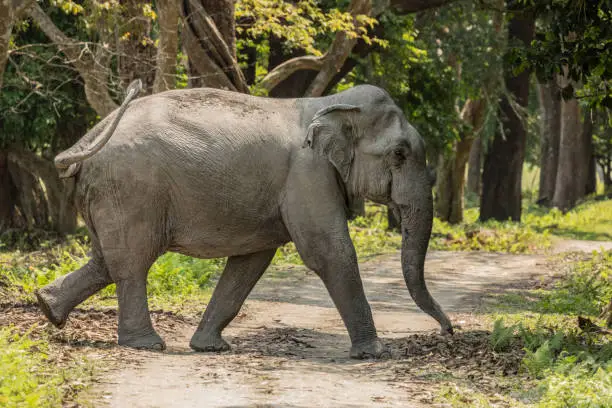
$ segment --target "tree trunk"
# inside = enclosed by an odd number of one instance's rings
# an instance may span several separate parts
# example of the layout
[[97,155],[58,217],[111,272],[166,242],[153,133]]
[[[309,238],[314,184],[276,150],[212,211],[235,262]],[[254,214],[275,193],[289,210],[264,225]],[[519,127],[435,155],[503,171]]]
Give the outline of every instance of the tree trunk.
[[597,180],[595,164],[596,163],[594,153],[593,141],[594,119],[588,111],[584,116],[584,121],[583,125],[582,138],[584,145],[584,152],[585,156],[584,158],[587,167],[586,171],[587,171],[586,181],[584,194],[587,196],[596,192],[597,184]]
[[77,225],[78,214],[74,199],[75,187],[75,178],[69,178],[62,181],[63,186],[61,191],[58,217],[54,224],[54,228],[60,235],[72,234],[76,231]]
[[176,78],[176,61],[178,46],[178,31],[179,9],[177,0],[157,0],[157,8],[159,28],[159,39],[156,62],[156,70],[155,79],[153,87],[153,93],[161,92],[175,88]]
[[[502,221],[510,219],[520,222],[522,193],[521,188],[522,168],[524,160],[526,140],[526,132],[524,120],[513,106],[507,96],[503,96],[499,109],[504,131],[504,135],[497,133],[485,159],[483,177],[480,218],[483,221],[493,218]],[[509,22],[508,31],[509,44],[520,41],[525,48],[529,47],[534,34],[534,16],[529,12],[514,14]],[[510,67],[506,67],[505,80],[506,88],[520,108],[526,108],[528,101],[530,71],[523,71],[515,77]]]
[[45,217],[45,222],[51,229],[62,234],[67,234],[74,233],[76,226],[77,212],[73,201],[74,187],[74,179],[61,180],[58,175],[52,162],[44,159],[32,152],[18,148],[14,148],[10,150],[9,157],[12,163],[16,163],[21,168],[34,177],[40,187],[39,178],[45,186],[46,197],[43,196],[44,205],[48,206],[48,216]]
[[152,28],[150,22],[143,15],[143,6],[149,2],[142,0],[121,0],[125,14],[123,17],[124,23],[121,30],[118,34],[122,35],[124,31],[130,34],[125,38],[121,37],[117,42],[117,52],[118,70],[121,81],[122,88],[126,88],[133,81],[137,79],[141,80],[143,84],[143,94],[151,94],[156,73],[155,58],[156,50],[153,42],[150,37]]
[[37,181],[29,172],[25,171],[20,166],[9,160],[9,172],[15,186],[18,186],[18,191],[16,197],[16,203],[22,215],[25,222],[25,227],[27,230],[31,230],[36,226],[40,226],[40,221],[37,212],[38,208],[35,191],[35,184]]
[[558,165],[560,136],[561,132],[561,96],[557,84],[553,81],[543,84],[538,84],[539,97],[541,113],[541,120],[540,175],[538,204],[548,206],[551,204],[554,196]]
[[14,22],[13,8],[11,0],[0,0],[0,88],[2,87],[3,77],[8,56],[10,39]]
[[450,157],[440,157],[436,181],[436,198],[435,207],[436,215],[442,220],[454,224],[460,223],[463,219],[464,195],[464,191],[466,167],[470,154],[470,150],[476,134],[480,131],[483,123],[486,104],[485,100],[479,99],[467,101],[462,111],[461,116],[462,120],[471,128],[462,135],[460,140],[456,142],[452,153]]
[[474,194],[480,196],[481,180],[482,154],[482,145],[483,143],[481,138],[477,137],[472,144],[472,145],[468,162],[467,191]]
[[183,33],[183,42],[189,58],[190,77],[200,78],[196,81],[189,81],[193,84],[200,83],[205,86],[227,89],[245,93],[249,93],[249,89],[242,72],[236,61],[234,15],[234,0],[184,0],[182,4],[182,14],[184,22]]
[[580,120],[581,116],[578,100],[576,98],[562,102],[562,112],[561,135],[559,154],[559,159],[553,206],[557,207],[565,211],[570,209],[575,206],[578,201],[585,196],[590,159],[588,157],[587,147],[584,140],[583,127]]
[[12,227],[15,201],[16,190],[10,175],[8,165],[8,153],[4,150],[0,150],[0,233],[9,228]]

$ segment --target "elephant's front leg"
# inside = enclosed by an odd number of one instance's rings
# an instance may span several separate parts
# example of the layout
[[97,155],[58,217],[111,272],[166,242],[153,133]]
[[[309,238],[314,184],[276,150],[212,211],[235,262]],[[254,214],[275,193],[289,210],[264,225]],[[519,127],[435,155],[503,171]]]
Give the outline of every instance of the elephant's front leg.
[[356,255],[348,232],[340,234],[332,234],[324,237],[318,236],[309,243],[296,244],[304,262],[320,276],[341,316],[348,331],[352,345],[349,357],[358,359],[369,358],[380,358],[388,353],[378,338],[370,307],[365,295],[358,268]]
[[202,319],[190,342],[190,347],[197,351],[221,351],[230,349],[229,345],[221,336],[222,330],[232,321],[239,311],[247,297],[270,263],[277,248],[247,255],[229,257],[226,266],[216,287]]
[[348,331],[352,345],[350,353],[351,358],[379,358],[389,354],[378,338],[370,307],[365,295],[359,272],[357,259],[354,247],[350,237],[343,205],[338,197],[331,197],[332,202],[325,202],[325,197],[295,195],[300,199],[288,201],[283,210],[286,224],[297,249],[305,264],[320,276],[341,316]]

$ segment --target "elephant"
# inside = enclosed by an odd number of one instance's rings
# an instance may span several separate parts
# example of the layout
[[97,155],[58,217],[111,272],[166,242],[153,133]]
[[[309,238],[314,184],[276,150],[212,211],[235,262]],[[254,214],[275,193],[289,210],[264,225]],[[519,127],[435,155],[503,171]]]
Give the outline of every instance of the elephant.
[[332,95],[311,98],[277,99],[206,88],[172,90],[136,99],[142,85],[137,81],[132,83],[121,106],[97,124],[73,146],[55,157],[55,164],[62,178],[74,178],[76,205],[87,226],[92,245],[90,261],[82,267],[35,291],[41,310],[56,327],[63,327],[72,309],[105,286],[116,282],[118,303],[118,343],[129,347],[164,350],[165,343],[152,326],[146,292],[148,270],[157,258],[169,250],[199,258],[229,257],[189,347],[204,352],[229,350],[221,332],[237,314],[250,292],[271,262],[278,247],[292,241],[306,266],[320,276],[342,319],[351,340],[351,358],[377,358],[389,354],[377,334],[368,302],[364,293],[355,249],[349,235],[348,222],[352,200],[365,198],[391,207],[399,221],[402,235],[401,262],[406,285],[413,300],[423,310],[439,322],[443,334],[453,334],[452,323],[427,289],[423,271],[433,220],[432,185],[427,166],[424,140],[383,88],[363,84]]

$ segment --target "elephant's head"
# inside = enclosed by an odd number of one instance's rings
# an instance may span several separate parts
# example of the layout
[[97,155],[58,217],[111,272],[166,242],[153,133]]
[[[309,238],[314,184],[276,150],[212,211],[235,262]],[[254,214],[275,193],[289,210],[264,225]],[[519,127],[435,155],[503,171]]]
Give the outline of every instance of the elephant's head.
[[349,94],[342,100],[342,93],[335,96],[339,101],[321,109],[315,114],[310,124],[304,144],[325,155],[338,172],[345,185],[347,192],[354,197],[363,197],[389,206],[401,222],[402,242],[402,268],[407,287],[416,304],[440,323],[443,333],[452,333],[453,329],[449,319],[429,293],[424,280],[424,264],[431,232],[433,216],[432,177],[427,167],[424,141],[416,130],[407,121],[402,111],[382,89],[370,86],[363,87]]

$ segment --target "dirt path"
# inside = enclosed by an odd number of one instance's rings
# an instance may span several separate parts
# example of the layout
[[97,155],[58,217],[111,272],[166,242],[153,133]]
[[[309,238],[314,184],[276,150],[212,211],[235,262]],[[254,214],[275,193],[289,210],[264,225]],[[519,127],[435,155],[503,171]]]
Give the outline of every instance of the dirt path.
[[[224,333],[233,348],[231,352],[220,354],[200,354],[191,352],[187,344],[196,326],[184,324],[169,332],[162,332],[168,344],[166,353],[136,352],[134,362],[127,363],[104,378],[92,392],[112,407],[360,407],[366,406],[395,407],[424,406],[423,401],[431,401],[431,393],[419,381],[396,381],[399,349],[394,349],[394,359],[383,361],[355,361],[348,358],[349,340],[341,320],[320,280],[311,272],[297,268],[269,271],[256,287],[239,316]],[[473,310],[478,307],[482,294],[547,273],[544,255],[511,255],[480,253],[431,252],[428,256],[426,268],[429,287],[434,296],[450,314],[455,324],[464,324]],[[401,274],[399,253],[361,264],[361,273],[380,336],[389,343],[415,333],[437,330],[438,324],[416,308],[409,296]]]

